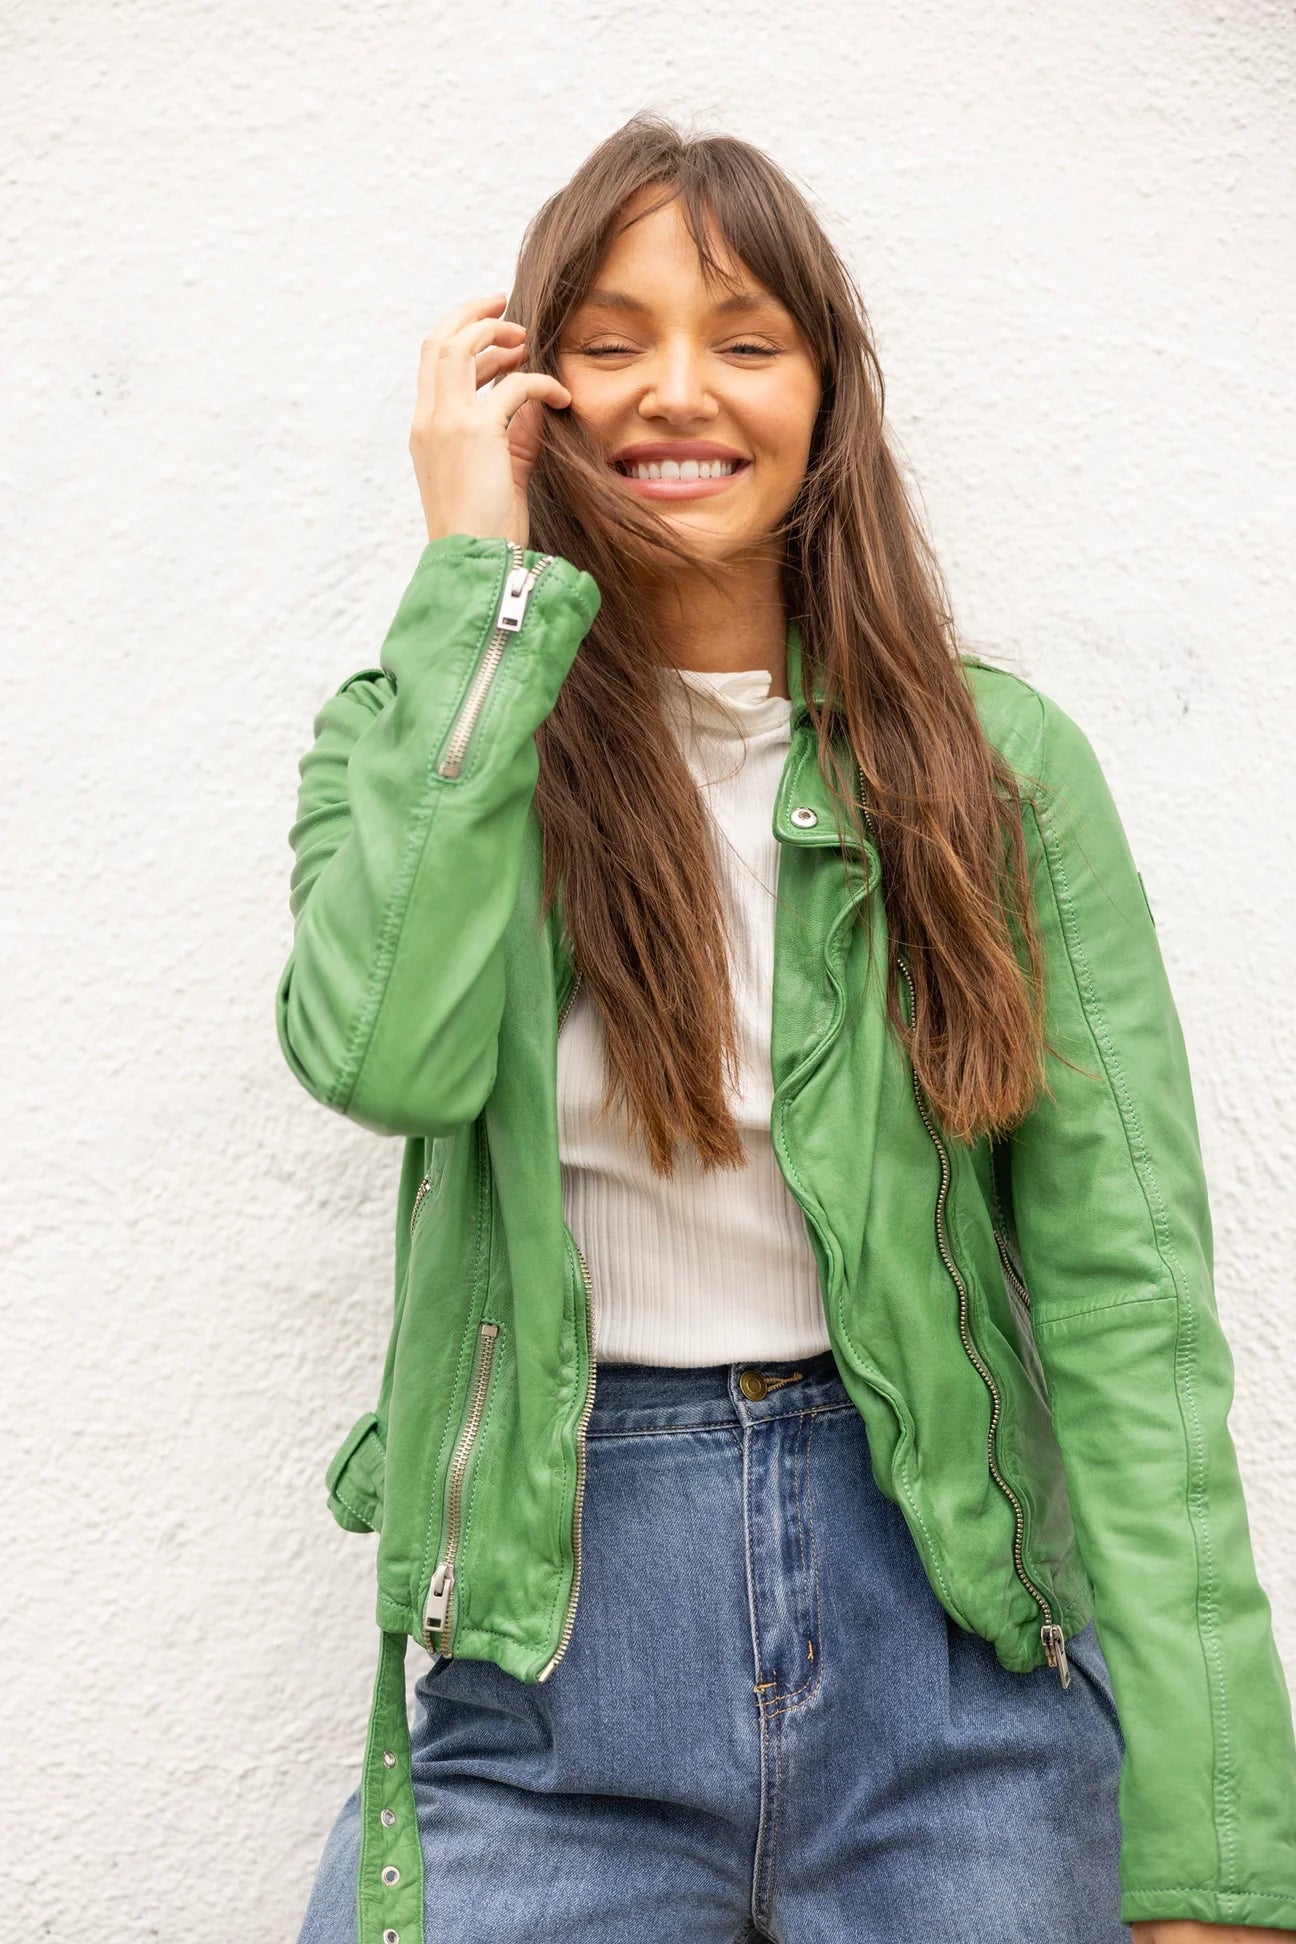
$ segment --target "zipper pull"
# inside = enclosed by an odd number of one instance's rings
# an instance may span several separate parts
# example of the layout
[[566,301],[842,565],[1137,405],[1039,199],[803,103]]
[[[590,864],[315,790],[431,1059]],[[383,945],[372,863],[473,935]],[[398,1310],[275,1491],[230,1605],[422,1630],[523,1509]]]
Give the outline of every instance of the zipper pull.
[[539,572],[539,567],[528,569],[523,565],[510,570],[506,580],[505,589],[497,617],[497,626],[508,631],[516,631],[521,627],[530,593]]
[[438,1564],[433,1576],[424,1615],[424,1644],[429,1652],[435,1652],[432,1635],[441,1633],[445,1625],[447,1610],[454,1583],[454,1567],[451,1561],[443,1561]]
[[1062,1628],[1056,1624],[1046,1624],[1041,1627],[1041,1637],[1046,1653],[1048,1665],[1058,1668],[1062,1687],[1066,1688],[1070,1682],[1069,1667]]
[[420,1181],[411,1210],[409,1232],[412,1237],[422,1202],[429,1191],[431,1186],[431,1175],[429,1171]]

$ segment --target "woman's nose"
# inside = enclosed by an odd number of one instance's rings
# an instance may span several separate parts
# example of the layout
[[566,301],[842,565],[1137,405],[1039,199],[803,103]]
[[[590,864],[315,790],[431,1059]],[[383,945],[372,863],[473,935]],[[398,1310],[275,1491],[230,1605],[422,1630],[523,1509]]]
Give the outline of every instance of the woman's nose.
[[714,405],[705,371],[705,355],[690,347],[679,347],[661,353],[654,361],[649,374],[643,402],[646,407],[655,408],[670,415],[691,417],[707,413]]

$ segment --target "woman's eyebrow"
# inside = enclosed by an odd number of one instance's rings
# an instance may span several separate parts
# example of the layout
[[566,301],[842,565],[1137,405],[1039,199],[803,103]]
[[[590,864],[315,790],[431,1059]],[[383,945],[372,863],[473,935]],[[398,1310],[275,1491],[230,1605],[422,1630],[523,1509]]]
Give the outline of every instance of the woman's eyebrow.
[[[640,314],[650,313],[653,305],[624,291],[602,287],[590,289],[581,301],[581,307],[598,307]],[[713,309],[716,315],[764,310],[781,314],[783,309],[773,298],[758,290],[743,288],[717,302]]]

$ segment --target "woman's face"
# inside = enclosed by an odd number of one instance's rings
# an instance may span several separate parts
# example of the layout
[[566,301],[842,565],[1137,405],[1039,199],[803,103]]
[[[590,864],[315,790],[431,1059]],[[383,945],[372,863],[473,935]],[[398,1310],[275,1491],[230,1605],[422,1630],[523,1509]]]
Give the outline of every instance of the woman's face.
[[[616,490],[650,498],[658,514],[687,527],[690,543],[714,560],[732,558],[765,540],[793,503],[805,472],[821,390],[816,364],[789,311],[715,242],[722,264],[743,281],[740,300],[708,289],[676,199],[618,233],[602,261],[589,294],[570,316],[560,339],[558,375],[573,397],[570,409],[585,423],[617,475]],[[626,206],[630,217],[661,192],[651,187]],[[650,468],[660,477],[631,477]]]

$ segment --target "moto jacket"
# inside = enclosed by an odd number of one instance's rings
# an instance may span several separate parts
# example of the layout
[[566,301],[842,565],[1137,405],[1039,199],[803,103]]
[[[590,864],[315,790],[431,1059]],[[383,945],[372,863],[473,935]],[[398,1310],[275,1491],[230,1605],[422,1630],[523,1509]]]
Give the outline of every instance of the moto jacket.
[[[1120,1914],[1296,1928],[1296,1758],[1290,1697],[1256,1567],[1229,1415],[1234,1368],[1213,1295],[1211,1222],[1185,1045],[1142,882],[1094,750],[1074,720],[1030,683],[968,655],[960,663],[987,738],[1022,777],[1026,838],[1045,960],[1049,1088],[1010,1137],[963,1142],[945,1132],[885,1014],[886,920],[877,847],[838,826],[806,706],[799,626],[786,628],[791,741],[772,814],[779,858],[771,1037],[773,1147],[814,1249],[834,1359],[865,1422],[876,1486],[900,1507],[937,1600],[1015,1672],[1048,1665],[1067,1684],[1066,1639],[1095,1618],[1122,1730]],[[291,830],[293,946],[275,995],[278,1042],[311,1097],[369,1130],[401,1138],[392,1327],[381,1380],[327,1470],[329,1505],[342,1528],[376,1532],[379,1663],[361,1786],[360,1944],[423,1944],[423,1871],[411,1789],[403,1670],[409,1636],[438,1653],[491,1660],[523,1682],[546,1681],[561,1665],[579,1610],[585,1430],[596,1384],[598,1294],[563,1214],[556,1105],[556,1040],[578,981],[558,902],[541,923],[536,730],[550,711],[602,598],[593,577],[562,557],[459,533],[424,548],[374,666],[351,676],[317,711]],[[901,1006],[912,1020],[913,984],[901,963]]]

